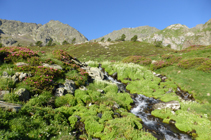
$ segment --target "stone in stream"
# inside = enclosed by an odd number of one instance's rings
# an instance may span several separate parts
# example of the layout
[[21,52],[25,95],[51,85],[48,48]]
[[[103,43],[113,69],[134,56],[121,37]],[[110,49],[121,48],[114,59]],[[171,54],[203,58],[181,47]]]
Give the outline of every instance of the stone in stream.
[[158,103],[154,104],[152,108],[155,109],[161,109],[170,108],[172,110],[178,110],[180,107],[180,103],[177,101],[168,101],[170,102],[162,103]]
[[4,108],[2,109],[14,112],[18,112],[19,110],[20,108],[21,110],[21,105],[17,104],[9,103],[2,101],[0,101],[0,108]]

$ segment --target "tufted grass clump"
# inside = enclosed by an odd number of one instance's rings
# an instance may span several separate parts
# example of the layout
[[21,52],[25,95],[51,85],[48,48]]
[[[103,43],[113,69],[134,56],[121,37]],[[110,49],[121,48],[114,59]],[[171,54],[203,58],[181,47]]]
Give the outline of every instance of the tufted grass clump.
[[64,105],[69,106],[75,106],[76,104],[76,100],[74,96],[70,94],[66,94],[66,95],[59,97],[58,97],[55,99],[55,103],[56,107],[57,107],[66,106]]
[[129,56],[125,58],[121,61],[125,63],[133,63],[143,65],[147,65],[151,64],[151,61],[153,61],[149,58],[142,56]]
[[179,67],[186,69],[201,65],[201,63],[205,62],[206,61],[210,59],[207,58],[199,57],[197,58],[193,58],[181,60],[178,64]]
[[211,72],[211,60],[208,60],[204,62],[196,69],[198,70],[206,72]]

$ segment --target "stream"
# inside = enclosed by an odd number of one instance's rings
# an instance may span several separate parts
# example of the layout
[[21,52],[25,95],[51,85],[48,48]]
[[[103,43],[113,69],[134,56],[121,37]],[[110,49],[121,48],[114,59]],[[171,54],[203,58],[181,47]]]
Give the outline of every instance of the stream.
[[[161,140],[165,139],[166,140],[192,140],[191,136],[187,135],[186,133],[182,132],[176,128],[173,124],[174,122],[171,124],[166,124],[162,122],[162,120],[151,115],[152,108],[153,104],[157,103],[161,102],[160,101],[153,98],[150,98],[140,94],[131,94],[126,89],[126,84],[124,84],[117,80],[117,74],[112,76],[109,76],[107,72],[105,72],[99,65],[99,69],[104,73],[105,79],[106,80],[110,81],[117,84],[119,92],[125,92],[129,93],[132,97],[134,103],[130,112],[142,119],[142,123],[143,127],[144,130],[149,132],[158,139]],[[182,90],[178,87],[177,92],[178,92],[177,95]],[[187,96],[189,95],[185,95],[186,100],[187,98]]]

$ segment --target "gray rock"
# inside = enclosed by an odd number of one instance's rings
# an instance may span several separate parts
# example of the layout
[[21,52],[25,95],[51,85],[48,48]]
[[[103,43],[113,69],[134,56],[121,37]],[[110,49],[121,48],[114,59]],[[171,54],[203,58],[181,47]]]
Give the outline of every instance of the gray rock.
[[174,111],[179,109],[180,107],[180,103],[177,101],[168,101],[170,102],[162,103],[158,103],[154,104],[152,108],[155,109],[161,109],[170,108],[171,110],[175,110]]
[[80,90],[84,90],[84,91],[88,89],[84,86],[79,87]]
[[101,71],[101,70],[95,67],[90,67],[92,68],[87,69],[87,71],[90,77],[92,77],[94,79],[99,80],[103,80],[104,79],[104,75]]
[[0,108],[2,108],[2,109],[14,112],[18,112],[21,108],[22,106],[18,104],[9,103],[2,101],[0,101]]
[[9,94],[9,91],[5,90],[1,90],[3,91],[0,91],[0,98],[4,98],[2,97],[6,94]]
[[68,93],[74,94],[76,88],[75,83],[73,80],[70,80],[66,79],[64,85],[64,89],[67,90]]
[[26,77],[29,75],[26,73],[20,73],[19,77],[19,81],[21,81]]
[[63,88],[57,88],[55,92],[55,96],[59,97],[65,95],[66,93],[65,89]]
[[18,62],[14,64],[17,66],[26,66],[24,65],[28,66],[28,64],[23,62]]
[[62,70],[62,67],[58,65],[55,64],[51,65],[50,65],[46,63],[41,64],[45,67],[49,67],[50,68]]
[[21,101],[25,101],[29,100],[30,96],[30,94],[28,90],[24,88],[22,88],[20,89],[14,93],[18,95],[19,95],[19,100]]

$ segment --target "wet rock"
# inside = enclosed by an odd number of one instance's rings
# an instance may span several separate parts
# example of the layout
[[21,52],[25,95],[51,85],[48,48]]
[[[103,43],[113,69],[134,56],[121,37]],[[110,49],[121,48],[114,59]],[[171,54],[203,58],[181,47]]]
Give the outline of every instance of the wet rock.
[[173,110],[178,110],[180,107],[180,103],[177,101],[168,101],[170,102],[162,103],[158,103],[154,104],[152,108],[155,109],[162,109],[169,108]]
[[100,119],[102,117],[102,113],[98,113],[97,115]]
[[0,91],[0,98],[4,98],[2,97],[6,94],[9,94],[9,91],[5,90],[1,90],[3,91]]
[[104,75],[99,68],[93,67],[89,67],[91,68],[87,69],[87,71],[89,75],[92,79],[99,80],[103,80],[104,79]]
[[30,96],[30,94],[28,90],[24,88],[22,88],[20,89],[14,93],[18,95],[19,95],[19,100],[21,101],[25,101],[29,100]]
[[118,88],[118,92],[122,92],[120,93],[126,92],[126,88],[124,84],[119,84],[117,83]]
[[26,65],[27,67],[28,64],[23,62],[19,62],[14,64],[17,66],[25,66]]
[[84,86],[79,87],[80,90],[82,90],[86,91],[88,89]]
[[117,72],[116,72],[111,75],[114,79],[117,79]]
[[49,67],[50,68],[62,70],[62,67],[60,65],[54,64],[50,65],[46,63],[41,64],[45,67]]
[[59,97],[65,95],[66,93],[64,88],[57,88],[55,91],[55,96]]
[[9,103],[2,101],[0,101],[0,108],[4,108],[2,109],[14,112],[18,112],[19,110],[20,108],[21,110],[21,105],[17,104]]
[[171,88],[165,93],[170,93],[174,92],[172,88]]
[[74,94],[75,88],[76,90],[75,82],[72,80],[70,80],[66,79],[64,85],[64,89],[67,90],[68,93]]

